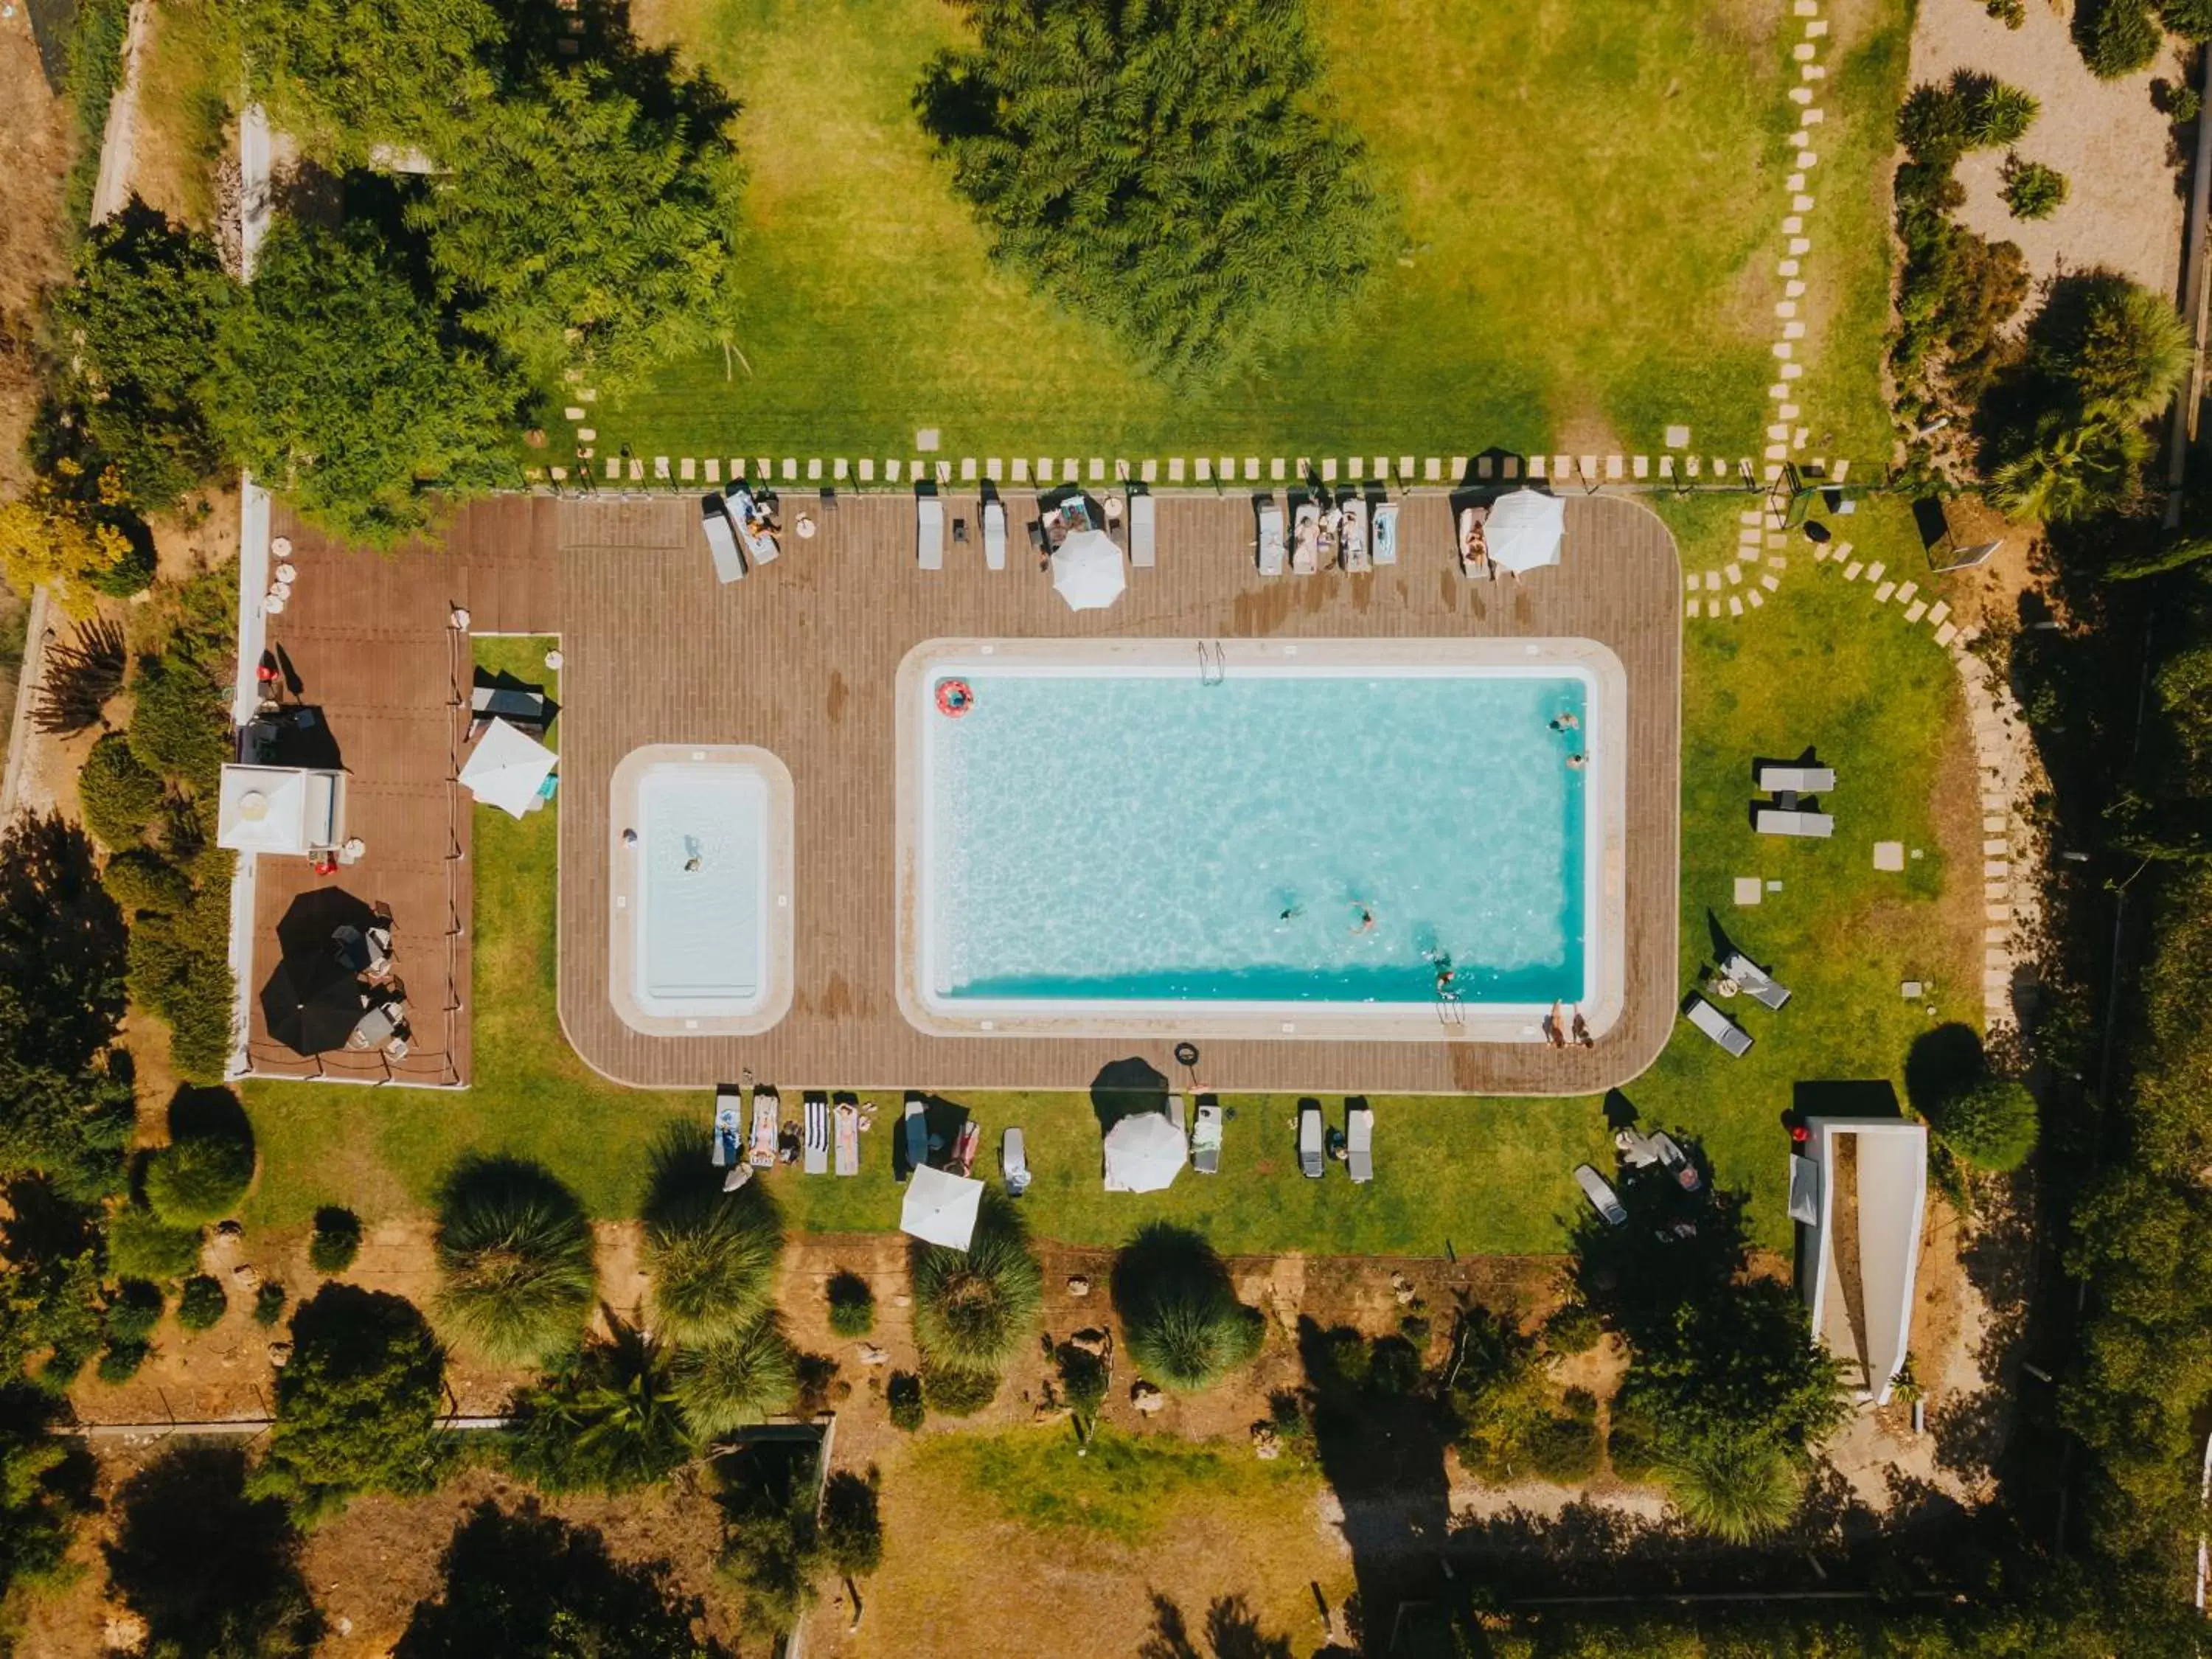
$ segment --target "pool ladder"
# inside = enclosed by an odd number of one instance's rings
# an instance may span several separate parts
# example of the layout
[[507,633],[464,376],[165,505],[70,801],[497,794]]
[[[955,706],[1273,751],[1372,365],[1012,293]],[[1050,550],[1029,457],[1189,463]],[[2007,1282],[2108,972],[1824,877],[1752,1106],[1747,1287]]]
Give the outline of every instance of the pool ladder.
[[1199,673],[1201,684],[1218,685],[1224,682],[1226,678],[1225,651],[1220,641],[1200,641],[1197,647],[1199,659]]
[[1452,1026],[1464,1026],[1466,1020],[1463,1001],[1457,992],[1441,988],[1437,994],[1437,1011],[1441,1024]]

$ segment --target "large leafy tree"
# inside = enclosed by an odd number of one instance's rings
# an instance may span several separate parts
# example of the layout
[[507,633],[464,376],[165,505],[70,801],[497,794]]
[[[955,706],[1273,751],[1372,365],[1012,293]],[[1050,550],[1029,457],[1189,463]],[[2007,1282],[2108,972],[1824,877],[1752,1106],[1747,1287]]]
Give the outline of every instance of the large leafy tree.
[[276,125],[298,137],[319,160],[341,165],[362,164],[380,143],[440,150],[454,122],[489,94],[493,79],[485,58],[505,35],[499,11],[489,0],[231,0],[226,9],[246,61],[250,92],[268,107]]
[[968,0],[979,45],[939,54],[917,93],[917,106],[1001,257],[1068,305],[1112,330],[1171,376],[1212,376],[1233,368],[1267,343],[1324,319],[1358,286],[1389,234],[1358,140],[1320,112],[1318,64],[1307,41],[1302,0]]
[[520,399],[518,384],[483,352],[453,338],[370,229],[331,232],[281,222],[268,236],[248,301],[225,317],[211,378],[217,429],[262,481],[290,495],[302,514],[348,539],[386,548],[430,526],[436,498],[454,499],[516,476],[504,446]]
[[729,340],[734,302],[732,245],[742,173],[724,125],[734,110],[711,81],[663,82],[644,98],[605,65],[592,64],[536,78],[480,111],[456,133],[448,152],[452,165],[408,210],[409,223],[425,235],[441,290],[473,329],[517,357],[536,384],[549,384],[571,368],[610,396],[633,386],[658,363]]

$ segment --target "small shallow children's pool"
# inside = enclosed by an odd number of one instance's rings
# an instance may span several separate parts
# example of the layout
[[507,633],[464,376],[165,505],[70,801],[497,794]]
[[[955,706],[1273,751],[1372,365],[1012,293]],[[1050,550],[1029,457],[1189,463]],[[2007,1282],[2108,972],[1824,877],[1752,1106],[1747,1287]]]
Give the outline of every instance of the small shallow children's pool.
[[916,649],[901,672],[902,1004],[925,1030],[1103,1032],[1540,1040],[1537,1023],[1557,1001],[1602,1032],[1620,1006],[1619,884],[1605,882],[1606,848],[1618,849],[1624,792],[1618,740],[1625,678],[1610,652],[1585,641],[936,641]]
[[791,782],[777,757],[758,749],[661,744],[635,750],[617,768],[612,781],[611,995],[624,1021],[636,1029],[658,1034],[726,1035],[766,1030],[787,1011],[791,995]]

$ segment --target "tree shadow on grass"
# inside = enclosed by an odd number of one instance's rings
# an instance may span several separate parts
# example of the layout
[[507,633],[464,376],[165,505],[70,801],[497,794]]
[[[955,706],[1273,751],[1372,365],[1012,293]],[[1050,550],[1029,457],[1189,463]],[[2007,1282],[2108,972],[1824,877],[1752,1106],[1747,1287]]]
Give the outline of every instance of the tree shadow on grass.
[[1907,1054],[1905,1069],[1905,1096],[1915,1112],[1924,1117],[1933,1115],[1960,1087],[1981,1075],[1987,1065],[1980,1036],[1970,1026],[1954,1022],[1935,1026],[1915,1039]]
[[166,1454],[125,1483],[116,1500],[119,1519],[115,1539],[104,1549],[111,1583],[123,1602],[146,1620],[152,1650],[190,1654],[252,1653],[270,1658],[307,1651],[323,1630],[299,1565],[301,1538],[281,1498],[251,1499],[244,1493],[246,1462],[242,1448],[187,1444]]
[[1154,1625],[1138,1648],[1138,1659],[1292,1659],[1293,1650],[1289,1637],[1267,1635],[1242,1594],[1217,1597],[1207,1608],[1203,1628],[1204,1647],[1200,1647],[1179,1606],[1168,1595],[1156,1591],[1152,1595]]
[[672,1119],[654,1136],[647,1150],[646,1188],[639,1215],[649,1228],[674,1232],[694,1231],[736,1216],[747,1229],[757,1228],[781,1239],[784,1224],[781,1207],[762,1181],[750,1180],[733,1193],[722,1190],[727,1171],[709,1163],[709,1146],[691,1120]]
[[128,933],[121,911],[99,884],[93,845],[82,831],[57,817],[21,818],[0,838],[0,981],[9,987],[22,1016],[12,1029],[36,1047],[25,1059],[69,1071],[88,1065],[114,1037],[125,1010],[124,978]]

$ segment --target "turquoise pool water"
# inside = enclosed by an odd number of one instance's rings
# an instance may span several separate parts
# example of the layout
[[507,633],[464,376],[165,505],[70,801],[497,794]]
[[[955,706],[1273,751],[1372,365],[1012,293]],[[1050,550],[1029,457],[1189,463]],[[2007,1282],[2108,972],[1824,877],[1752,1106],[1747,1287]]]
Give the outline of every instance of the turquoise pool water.
[[[1438,957],[1449,959],[1453,989],[1466,1004],[1547,1006],[1587,994],[1585,772],[1565,763],[1590,735],[1585,678],[1552,669],[1238,669],[1210,685],[1189,670],[1026,668],[964,663],[931,677],[922,756],[922,985],[932,997],[963,1004],[1429,1004],[1437,999]],[[973,688],[974,707],[956,719],[937,712],[933,692],[955,674]]]

